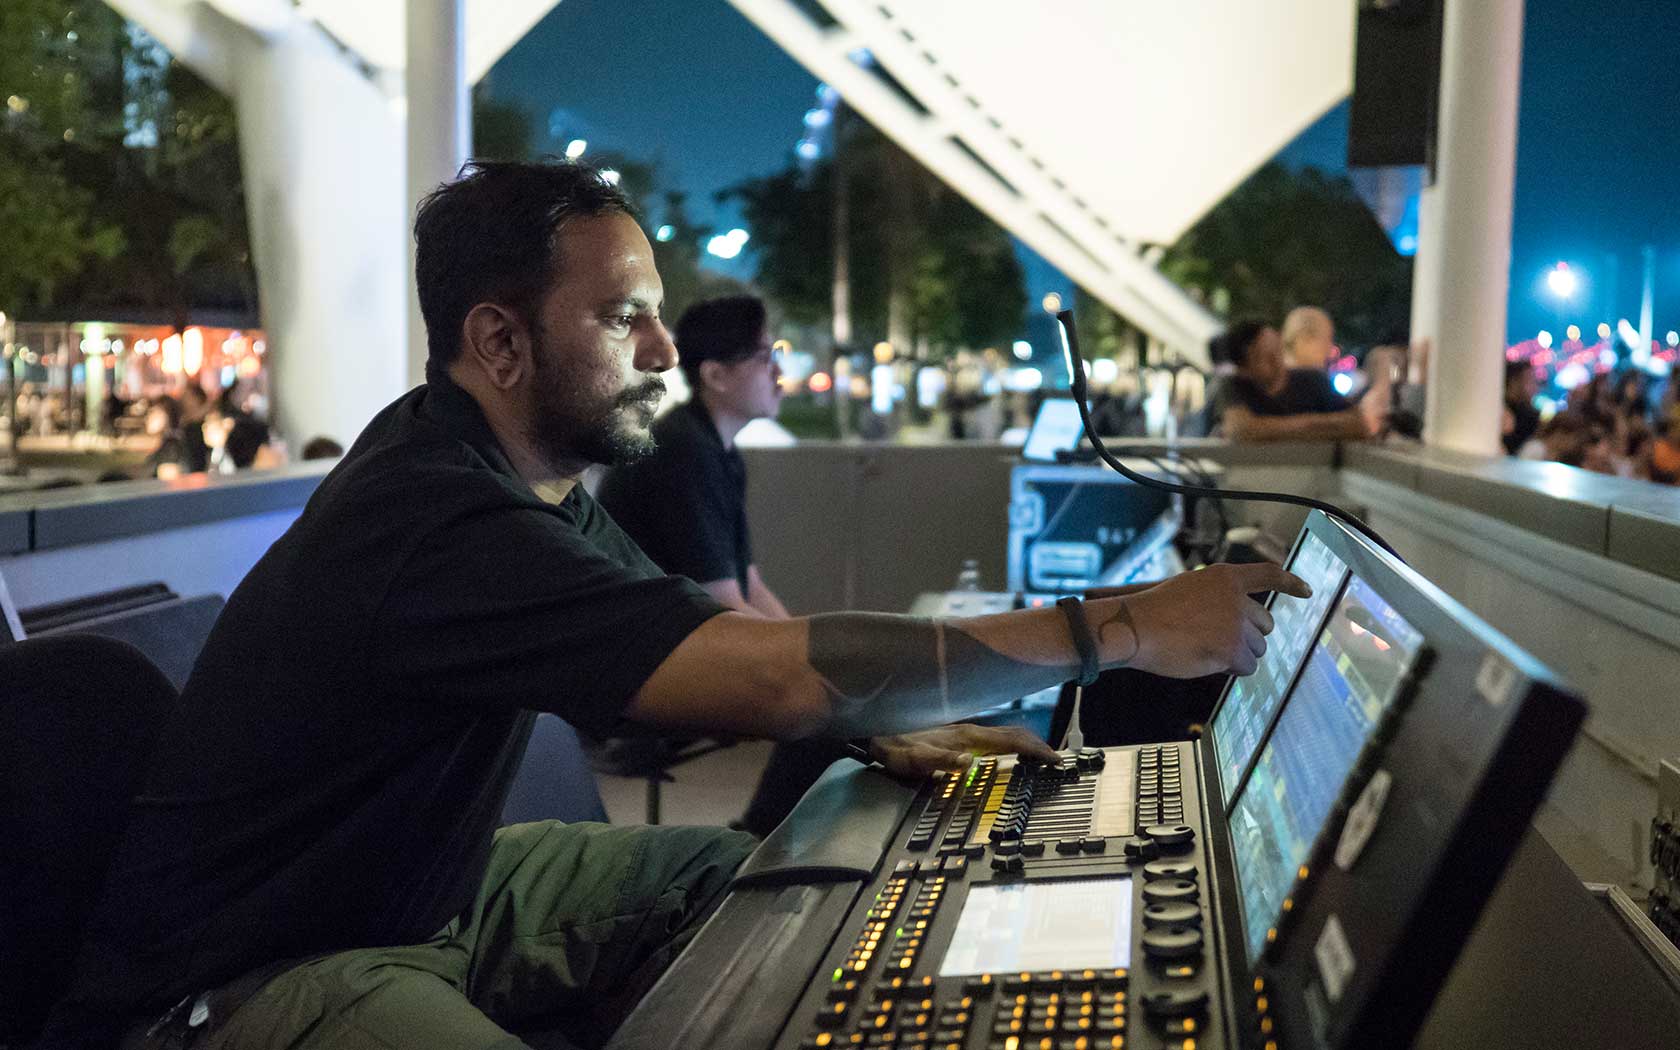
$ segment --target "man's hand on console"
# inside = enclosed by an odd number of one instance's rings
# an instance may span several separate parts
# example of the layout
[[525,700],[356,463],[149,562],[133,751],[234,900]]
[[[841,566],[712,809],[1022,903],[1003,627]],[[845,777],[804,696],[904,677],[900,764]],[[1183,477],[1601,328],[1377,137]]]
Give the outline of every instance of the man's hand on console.
[[967,768],[976,755],[1017,753],[1026,758],[1039,761],[1056,761],[1056,752],[1032,733],[1020,727],[995,727],[960,723],[906,734],[871,737],[868,749],[871,756],[895,776],[913,779],[923,778],[938,770],[961,770]]
[[1117,644],[1123,649],[1129,644],[1118,634],[1130,628],[1132,654],[1124,659],[1125,665],[1171,677],[1187,678],[1228,672],[1240,675],[1252,674],[1266,648],[1265,635],[1273,629],[1272,616],[1249,595],[1273,590],[1305,599],[1311,590],[1301,579],[1270,563],[1251,564],[1219,564],[1177,576],[1124,599],[1126,615],[1116,614],[1098,625],[1100,645],[1106,650]]

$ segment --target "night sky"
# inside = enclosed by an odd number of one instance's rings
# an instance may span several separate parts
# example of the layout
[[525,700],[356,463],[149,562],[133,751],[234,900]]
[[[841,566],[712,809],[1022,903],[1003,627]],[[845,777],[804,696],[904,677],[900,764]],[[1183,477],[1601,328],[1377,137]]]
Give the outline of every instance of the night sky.
[[[1657,249],[1656,332],[1680,327],[1680,89],[1680,1],[1618,0],[1606,5],[1572,0],[1528,0],[1518,151],[1509,325],[1514,340],[1573,320],[1589,331],[1601,320],[1638,319],[1641,245]],[[571,138],[658,163],[662,183],[688,190],[692,217],[724,228],[739,223],[739,215],[715,207],[711,194],[737,181],[778,170],[787,163],[818,83],[723,0],[563,0],[491,72],[491,94],[520,104],[533,114],[538,148],[558,153]],[[1333,108],[1280,154],[1290,164],[1344,170],[1346,105]],[[1545,269],[1565,259],[1587,278],[1576,307],[1560,310],[1541,284]],[[1046,264],[1024,251],[1033,300],[1068,283]],[[751,271],[750,251],[731,270],[741,276]]]

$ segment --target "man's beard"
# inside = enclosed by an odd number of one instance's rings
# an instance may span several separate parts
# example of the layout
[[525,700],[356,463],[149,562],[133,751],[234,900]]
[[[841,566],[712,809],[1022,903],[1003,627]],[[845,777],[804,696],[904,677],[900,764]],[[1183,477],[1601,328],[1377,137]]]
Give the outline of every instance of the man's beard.
[[558,359],[561,351],[555,351],[538,330],[534,347],[536,401],[531,437],[539,454],[549,463],[556,465],[584,461],[615,467],[647,457],[656,449],[649,427],[653,413],[666,389],[663,378],[651,374],[641,383],[624,391],[605,405],[580,403],[577,388]]

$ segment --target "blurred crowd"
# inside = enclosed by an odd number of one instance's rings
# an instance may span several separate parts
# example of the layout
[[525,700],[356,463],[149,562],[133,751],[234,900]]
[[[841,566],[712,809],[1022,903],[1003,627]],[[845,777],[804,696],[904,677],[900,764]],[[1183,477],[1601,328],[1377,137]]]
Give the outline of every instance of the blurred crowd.
[[[148,478],[171,479],[194,473],[229,474],[248,469],[265,469],[284,465],[292,458],[284,442],[273,434],[267,420],[267,399],[236,384],[216,392],[189,381],[176,392],[128,400],[111,393],[103,401],[95,430],[100,436],[119,440],[123,447],[143,446],[150,451],[137,466],[106,468],[95,480],[102,482]],[[38,390],[26,382],[20,389],[17,401],[17,432],[24,436],[48,437],[77,430],[61,393]],[[344,449],[330,438],[316,437],[301,448],[302,460],[337,458]],[[62,475],[46,482],[42,488],[75,483]]]
[[1599,373],[1570,392],[1563,406],[1546,419],[1534,405],[1539,389],[1538,375],[1526,361],[1509,362],[1506,369],[1502,439],[1506,452],[1524,459],[1556,461],[1592,471],[1671,484],[1680,483],[1680,385],[1667,382],[1654,402],[1647,374],[1634,369]]

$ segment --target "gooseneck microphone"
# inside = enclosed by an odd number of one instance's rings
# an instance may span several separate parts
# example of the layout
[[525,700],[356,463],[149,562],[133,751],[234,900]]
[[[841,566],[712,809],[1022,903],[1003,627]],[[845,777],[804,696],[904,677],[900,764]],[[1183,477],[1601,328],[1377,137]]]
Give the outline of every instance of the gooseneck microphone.
[[1072,391],[1086,437],[1101,460],[1118,473],[1136,484],[1177,494],[1215,499],[1291,504],[1319,510],[1345,523],[1404,564],[1404,559],[1375,531],[1358,517],[1340,507],[1314,498],[1287,493],[1228,489],[1160,480],[1137,473],[1126,466],[1106,449],[1092,422],[1087,401],[1087,384],[1083,359],[1079,351],[1073,311],[1065,308],[1057,313]]

